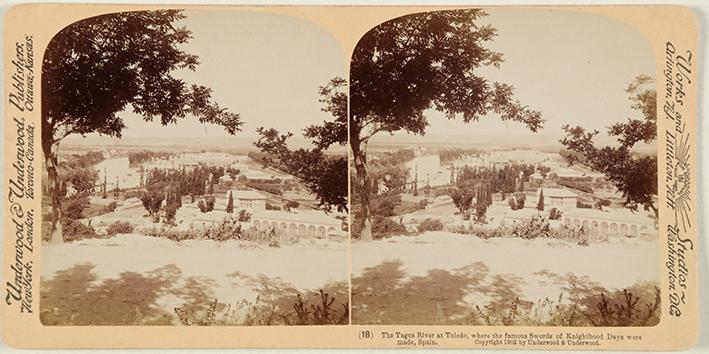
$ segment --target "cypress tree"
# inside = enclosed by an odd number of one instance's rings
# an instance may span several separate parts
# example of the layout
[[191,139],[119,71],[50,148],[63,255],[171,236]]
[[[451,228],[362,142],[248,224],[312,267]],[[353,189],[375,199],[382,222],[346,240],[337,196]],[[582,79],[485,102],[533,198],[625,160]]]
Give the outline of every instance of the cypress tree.
[[226,212],[229,213],[233,213],[233,196],[230,190],[229,194],[228,203],[226,208]]
[[540,211],[544,211],[544,198],[543,189],[540,189],[538,205],[537,203],[537,209]]

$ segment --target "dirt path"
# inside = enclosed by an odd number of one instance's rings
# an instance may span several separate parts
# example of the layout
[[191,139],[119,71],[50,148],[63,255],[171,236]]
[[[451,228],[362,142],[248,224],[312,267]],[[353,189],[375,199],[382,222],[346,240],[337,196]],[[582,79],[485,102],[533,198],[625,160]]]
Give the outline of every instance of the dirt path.
[[347,244],[338,243],[285,246],[279,248],[255,247],[244,248],[244,243],[233,241],[220,243],[211,241],[184,241],[179,243],[168,240],[137,235],[121,235],[108,239],[85,240],[59,245],[44,245],[41,269],[42,278],[40,306],[43,324],[168,324],[176,321],[174,308],[179,307],[197,313],[217,299],[221,312],[251,305],[260,304],[286,312],[298,293],[311,296],[320,289],[325,289],[341,300],[347,299]]
[[562,292],[567,299],[581,299],[587,296],[630,287],[637,284],[654,284],[659,282],[659,270],[656,262],[659,250],[656,242],[646,242],[606,244],[594,244],[585,247],[553,240],[492,239],[488,240],[440,232],[430,232],[418,237],[398,237],[366,243],[352,244],[353,280],[353,323],[425,324],[450,323],[468,314],[476,306],[513,301],[516,297],[533,303],[547,298],[556,300]]

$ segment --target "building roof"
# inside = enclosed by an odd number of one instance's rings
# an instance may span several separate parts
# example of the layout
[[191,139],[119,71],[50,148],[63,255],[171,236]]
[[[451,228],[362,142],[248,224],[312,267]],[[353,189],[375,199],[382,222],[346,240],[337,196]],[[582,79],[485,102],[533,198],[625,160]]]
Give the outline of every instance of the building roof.
[[577,194],[574,193],[567,189],[563,188],[541,188],[537,190],[536,195],[540,195],[540,190],[543,191],[544,196],[547,197],[553,197],[570,198],[577,197]]
[[229,197],[229,193],[232,193],[233,198],[236,199],[263,200],[267,200],[267,197],[260,193],[256,191],[252,190],[240,190],[232,189],[227,192],[225,196],[227,198]]

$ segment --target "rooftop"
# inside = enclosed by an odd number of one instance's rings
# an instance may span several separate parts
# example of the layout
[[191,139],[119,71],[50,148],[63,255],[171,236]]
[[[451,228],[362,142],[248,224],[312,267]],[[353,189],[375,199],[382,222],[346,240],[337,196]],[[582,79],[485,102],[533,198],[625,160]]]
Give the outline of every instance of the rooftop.
[[547,197],[559,197],[566,198],[577,197],[577,194],[567,189],[561,188],[541,188],[537,190],[536,195],[540,195],[540,190],[543,191],[544,196]]
[[252,190],[238,190],[234,189],[228,191],[225,196],[227,198],[229,197],[229,193],[232,193],[233,198],[236,199],[263,200],[267,200],[267,197],[260,193],[256,191]]

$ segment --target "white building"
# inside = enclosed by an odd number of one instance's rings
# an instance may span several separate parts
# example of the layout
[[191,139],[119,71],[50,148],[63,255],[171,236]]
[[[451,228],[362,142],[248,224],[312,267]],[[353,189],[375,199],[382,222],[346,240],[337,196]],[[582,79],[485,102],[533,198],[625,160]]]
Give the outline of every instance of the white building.
[[248,210],[266,210],[266,202],[267,198],[262,194],[256,191],[252,190],[230,190],[226,192],[225,198],[228,200],[230,193],[233,199],[234,205],[234,210],[239,210],[243,209]]
[[551,208],[555,208],[563,210],[576,208],[578,196],[574,193],[564,188],[539,188],[536,193],[533,202],[535,206],[539,198],[540,193],[543,193],[545,211]]

